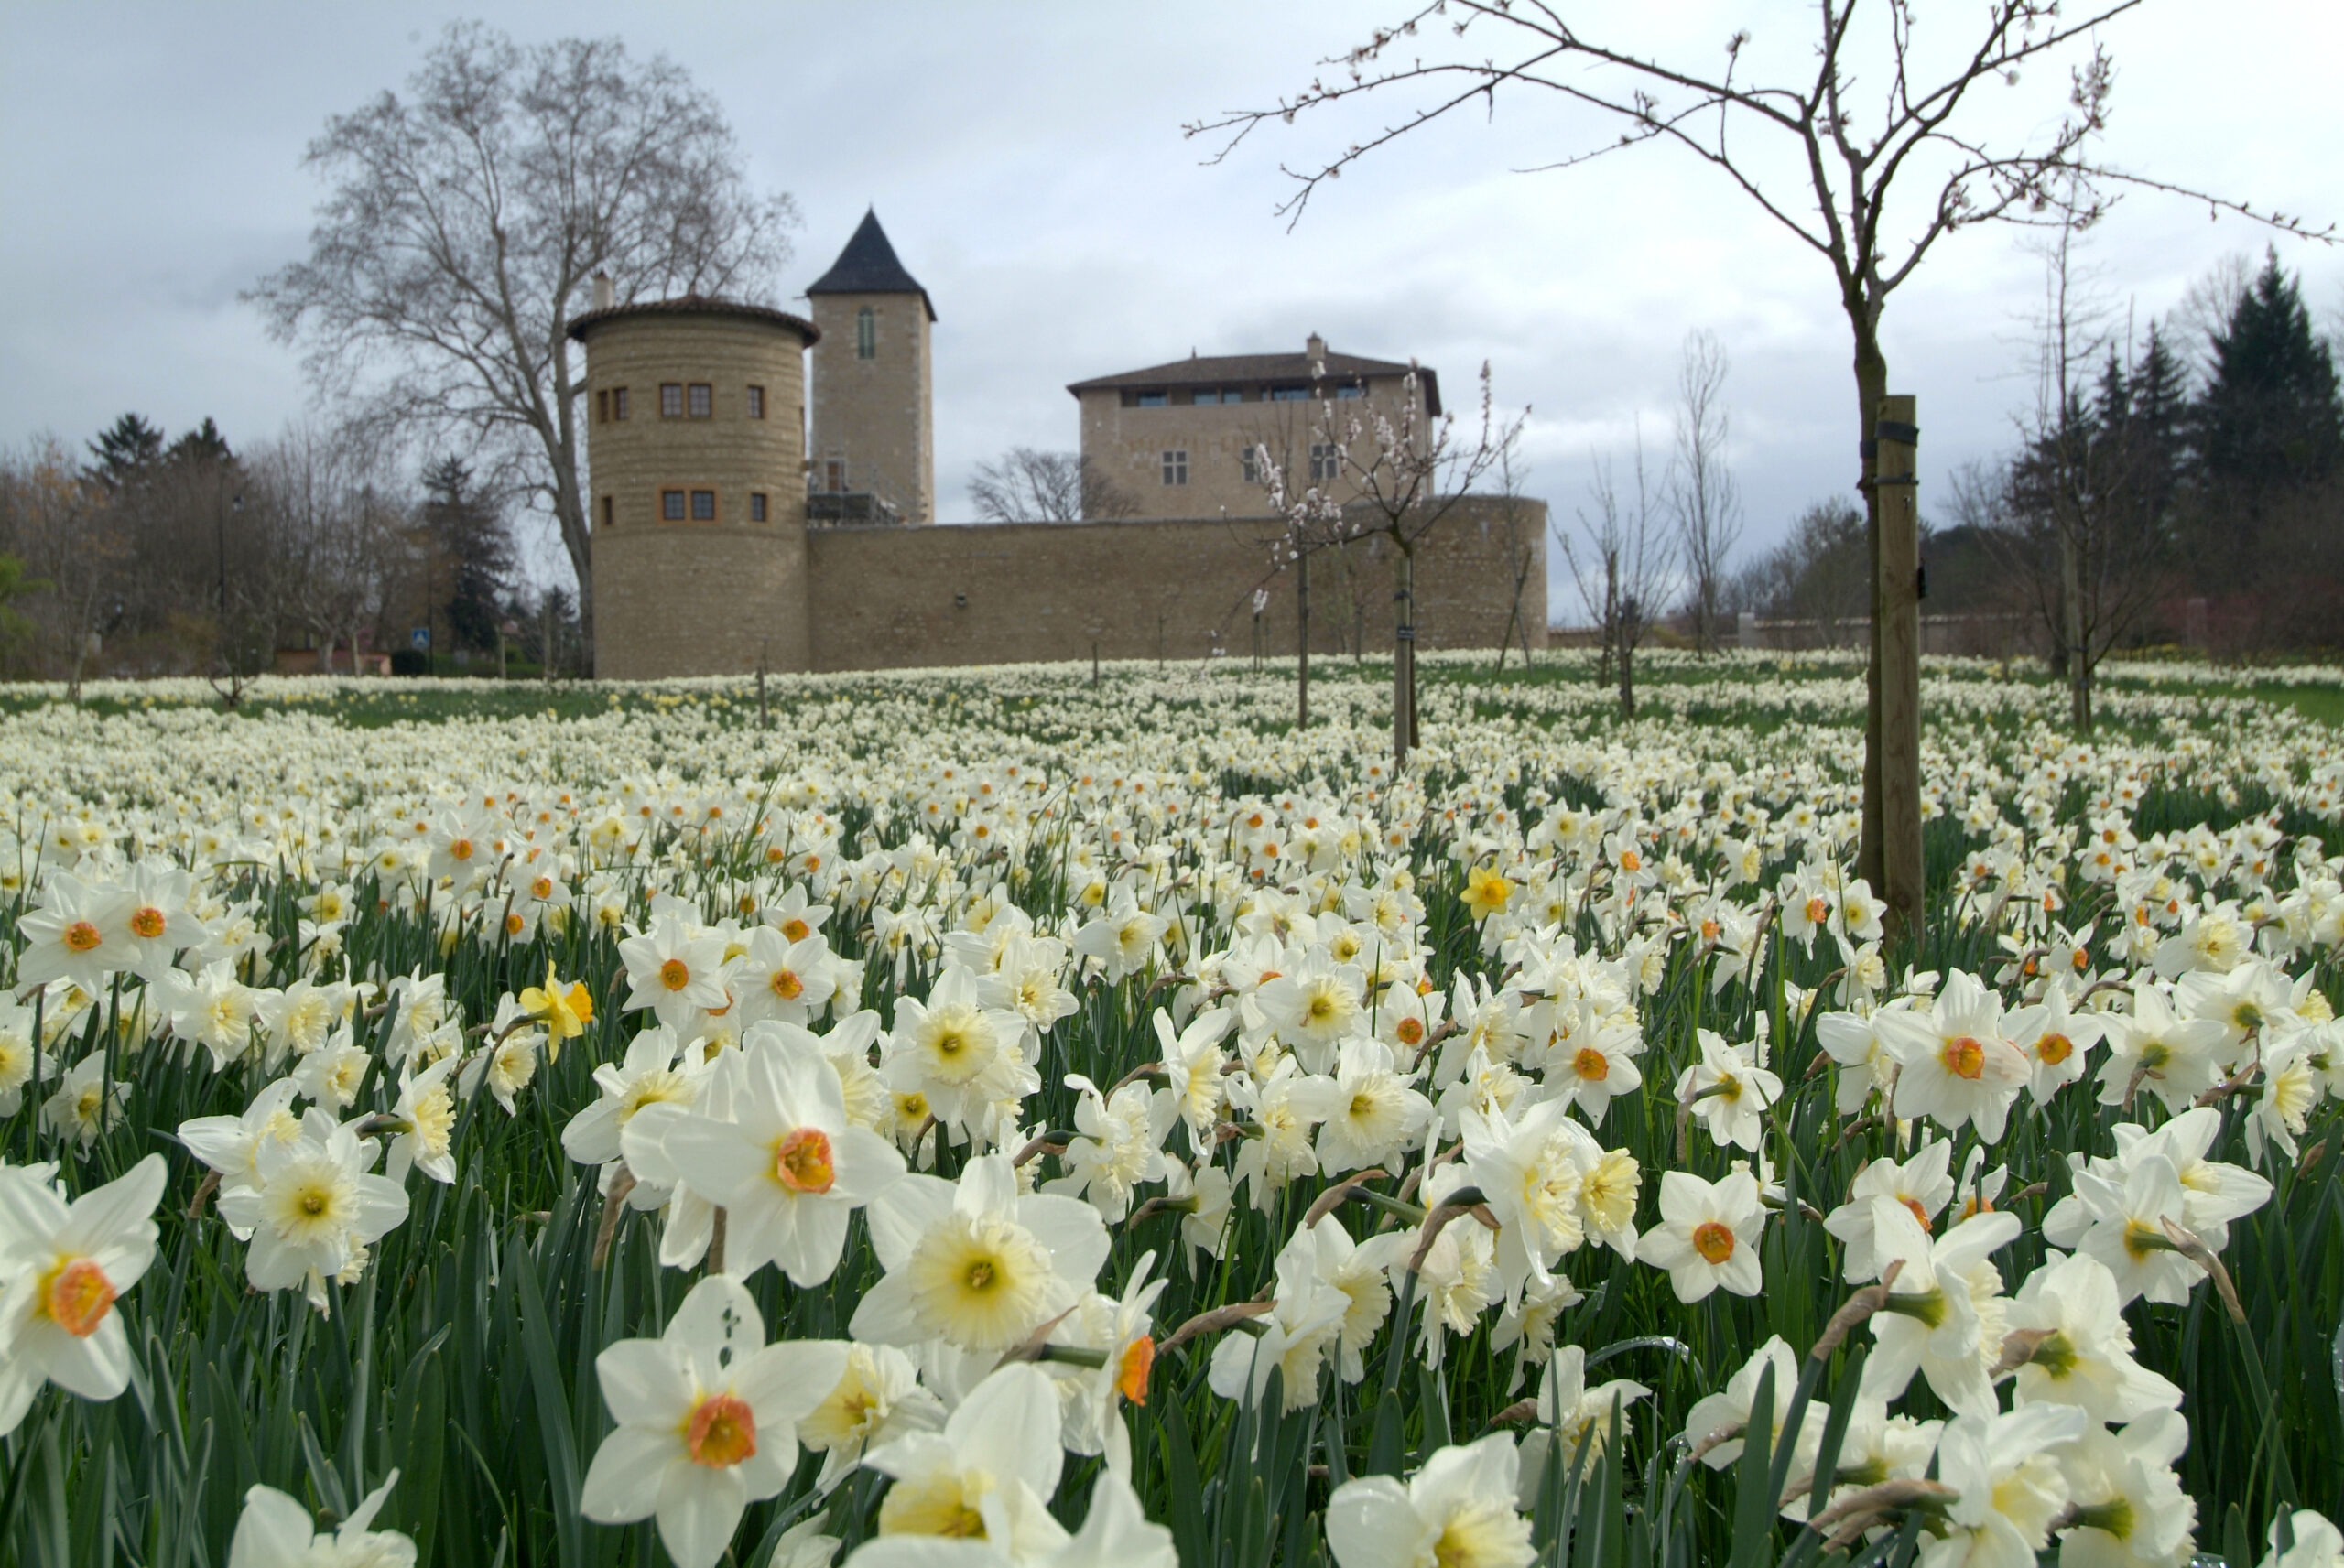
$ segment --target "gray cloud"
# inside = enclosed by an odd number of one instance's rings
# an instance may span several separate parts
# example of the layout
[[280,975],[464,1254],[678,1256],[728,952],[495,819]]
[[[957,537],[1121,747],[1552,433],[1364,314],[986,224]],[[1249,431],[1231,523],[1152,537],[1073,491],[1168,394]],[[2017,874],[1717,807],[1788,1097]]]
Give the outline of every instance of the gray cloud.
[[[1184,354],[1295,346],[1314,330],[1342,349],[1434,364],[1457,405],[1487,359],[1503,402],[1531,405],[1532,488],[1568,518],[1594,457],[1665,448],[1677,348],[1689,329],[1716,330],[1734,359],[1735,455],[1760,545],[1809,499],[1847,486],[1854,471],[1849,351],[1824,265],[1690,159],[1652,147],[1561,174],[1511,173],[1603,133],[1555,105],[1523,100],[1395,145],[1326,190],[1292,231],[1271,210],[1288,189],[1277,165],[1304,163],[1399,110],[1266,129],[1216,166],[1181,122],[1290,92],[1381,12],[1351,5],[689,6],[531,3],[499,6],[489,18],[524,38],[603,32],[680,60],[728,106],[754,181],[795,194],[807,218],[787,291],[817,276],[871,203],[938,304],[939,468],[946,517],[965,516],[968,473],[1008,445],[1073,446],[1071,380]],[[0,14],[0,441],[49,430],[78,441],[128,407],[179,430],[210,414],[237,440],[266,436],[310,405],[297,360],[235,297],[263,271],[301,253],[318,187],[299,160],[327,118],[402,81],[453,10],[256,4],[201,8],[16,3]],[[2121,77],[2107,155],[2131,167],[2325,216],[2344,206],[2322,156],[2344,129],[2327,67],[2344,53],[2344,11],[2317,0],[2237,0],[2217,31],[2171,6],[2111,30]],[[1923,397],[1925,495],[1958,464],[2002,447],[2030,390],[2019,373],[2041,269],[2008,230],[1957,235],[1894,304],[1887,334],[1897,384]],[[2144,194],[2123,201],[2092,242],[2106,294],[2144,325],[2224,254],[2264,243],[2260,232]],[[1756,55],[1799,56],[1807,9],[1785,0],[1702,1],[1632,22],[1652,49],[1710,53],[1736,25],[1754,26]],[[2344,307],[2344,269],[2328,251],[2282,242],[2316,306]],[[2057,111],[2056,82],[2005,91],[1991,111],[2024,126]]]

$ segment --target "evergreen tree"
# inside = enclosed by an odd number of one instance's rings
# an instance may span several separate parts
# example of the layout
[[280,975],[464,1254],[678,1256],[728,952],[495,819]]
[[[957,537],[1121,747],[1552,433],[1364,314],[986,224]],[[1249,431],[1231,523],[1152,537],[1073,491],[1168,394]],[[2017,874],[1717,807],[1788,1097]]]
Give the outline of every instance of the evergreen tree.
[[433,550],[445,565],[448,576],[435,586],[445,595],[439,602],[448,614],[453,646],[485,652],[495,647],[501,601],[515,566],[511,543],[501,514],[474,481],[469,466],[451,455],[429,466],[422,475],[426,494],[423,517]]
[[207,416],[198,428],[189,431],[173,443],[166,455],[170,461],[190,465],[202,463],[234,464],[236,457],[211,417]]
[[91,474],[110,487],[120,487],[158,463],[164,455],[164,433],[136,412],[124,413],[88,447],[97,461],[92,466]]
[[2337,371],[2327,346],[2314,334],[2297,284],[2280,268],[2273,250],[2250,289],[2241,296],[2229,320],[2212,341],[2211,374],[2198,411],[2199,454],[2205,481],[2219,498],[2242,503],[2251,515],[2276,491],[2293,491],[2332,473],[2344,455],[2344,404],[2339,404]]

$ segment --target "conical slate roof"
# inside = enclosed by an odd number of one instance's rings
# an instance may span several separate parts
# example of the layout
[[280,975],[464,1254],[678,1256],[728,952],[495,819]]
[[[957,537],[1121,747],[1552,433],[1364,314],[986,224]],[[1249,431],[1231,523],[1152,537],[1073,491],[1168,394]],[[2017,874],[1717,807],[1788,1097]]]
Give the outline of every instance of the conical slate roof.
[[806,294],[919,293],[930,321],[936,321],[936,313],[925,289],[906,271],[876,218],[874,210],[870,209],[830,269],[807,288]]

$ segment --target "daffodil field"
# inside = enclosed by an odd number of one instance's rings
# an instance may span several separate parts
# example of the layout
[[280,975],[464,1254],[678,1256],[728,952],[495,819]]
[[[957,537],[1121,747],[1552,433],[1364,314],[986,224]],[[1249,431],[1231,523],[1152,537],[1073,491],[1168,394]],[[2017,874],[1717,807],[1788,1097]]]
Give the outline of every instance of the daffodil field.
[[1055,667],[579,688],[265,680],[231,713],[201,683],[0,692],[0,1558],[50,1568],[385,1564],[857,1568],[1518,1568],[1525,1564],[2335,1564],[2344,1558],[2344,731],[2312,716],[2344,672],[2306,669],[2266,700],[2187,665],[2108,666],[2091,740],[2064,730],[2065,691],[2024,669],[1936,660],[1924,671],[1929,920],[1916,949],[1885,945],[1879,901],[1855,873],[1863,679],[1846,656],[1652,658],[1641,719],[1621,722],[1582,654],[1549,653],[1532,672],[1427,654],[1417,752],[1393,774],[1388,665],[1321,663],[1309,730],[1294,728],[1292,668]]

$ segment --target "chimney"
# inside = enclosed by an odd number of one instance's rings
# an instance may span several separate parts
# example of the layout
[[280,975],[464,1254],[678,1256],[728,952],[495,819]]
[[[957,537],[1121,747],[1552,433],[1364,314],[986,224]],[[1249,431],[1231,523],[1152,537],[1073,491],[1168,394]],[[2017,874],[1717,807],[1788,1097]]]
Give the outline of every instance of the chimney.
[[1315,363],[1323,360],[1326,354],[1326,345],[1323,338],[1314,332],[1308,337],[1306,350],[1307,357]]
[[592,301],[594,310],[611,309],[615,304],[614,286],[607,272],[598,270],[592,280]]

